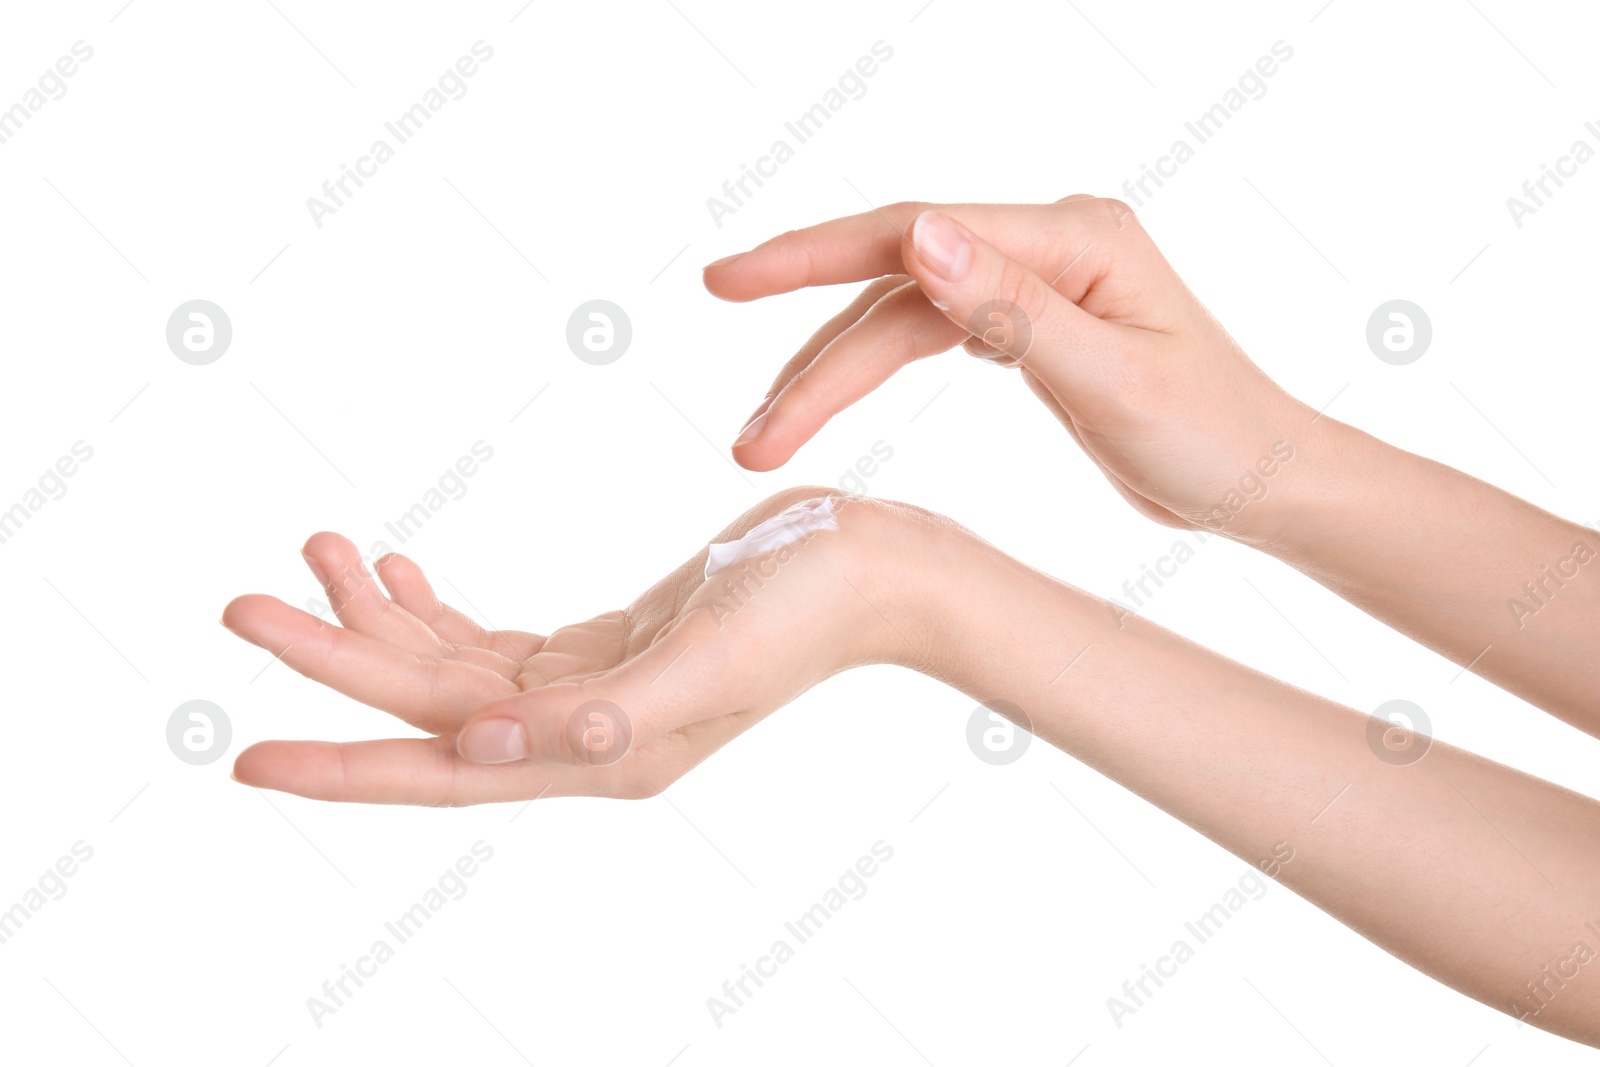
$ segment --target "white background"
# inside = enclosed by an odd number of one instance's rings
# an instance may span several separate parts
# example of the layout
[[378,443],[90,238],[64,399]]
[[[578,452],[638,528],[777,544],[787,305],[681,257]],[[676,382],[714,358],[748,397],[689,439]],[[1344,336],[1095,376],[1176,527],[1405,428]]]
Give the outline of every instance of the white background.
[[[579,799],[456,810],[332,806],[230,782],[231,755],[265,737],[385,737],[405,727],[305,680],[216,625],[231,596],[261,590],[301,603],[317,592],[297,552],[316,529],[341,530],[366,548],[479,439],[495,453],[406,549],[447,595],[493,625],[544,631],[625,604],[752,503],[793,483],[832,484],[879,440],[894,450],[868,491],[944,511],[1028,562],[1101,595],[1114,595],[1176,539],[1127,508],[1014,376],[955,353],[916,365],[835,421],[783,471],[743,474],[725,450],[784,358],[854,290],[811,291],[737,307],[703,293],[698,265],[786,229],[901,199],[1047,201],[1078,191],[1116,194],[1280,39],[1294,56],[1140,214],[1177,269],[1266,370],[1314,406],[1581,521],[1600,522],[1594,471],[1596,161],[1518,229],[1504,202],[1598,120],[1594,14],[1577,4],[1311,2],[1234,4],[821,3],[771,11],[738,3],[343,5],[104,0],[82,5],[9,5],[0,39],[0,106],[10,106],[78,39],[95,55],[0,151],[5,372],[0,508],[12,505],[79,439],[94,455],[0,552],[8,652],[1,909],[81,839],[94,855],[0,952],[4,1058],[96,1064],[422,1062],[529,1063],[1161,1063],[1226,1052],[1289,1064],[1582,1062],[1583,1050],[1493,1012],[1415,972],[1275,884],[1118,1028],[1105,1003],[1249,869],[1181,824],[1041,743],[1006,769],[980,763],[965,746],[968,698],[889,667],[855,672],[815,689],[655,800],[635,804]],[[1213,540],[1158,593],[1146,614],[1254,667],[1366,711],[1399,696],[1425,707],[1437,736],[1594,795],[1600,744],[1412,644],[1278,563]],[[705,1003],[880,839],[895,855],[817,938],[719,1029]],[[305,205],[480,38],[495,54],[430,124],[319,230]],[[881,39],[894,56],[792,161],[719,229],[704,203]],[[412,942],[319,1028],[305,1004],[480,839],[494,857]],[[1410,367],[1380,363],[1363,340],[1368,313],[1395,296],[1418,302],[1433,319],[1433,348]],[[568,313],[595,296],[625,307],[635,340],[612,366],[580,363],[563,340]],[[235,729],[228,758],[193,768],[167,750],[167,716],[195,697],[221,704]],[[168,314],[195,297],[227,309],[235,339],[212,366],[182,364],[164,343]],[[1428,899],[1392,901],[1426,922]]]

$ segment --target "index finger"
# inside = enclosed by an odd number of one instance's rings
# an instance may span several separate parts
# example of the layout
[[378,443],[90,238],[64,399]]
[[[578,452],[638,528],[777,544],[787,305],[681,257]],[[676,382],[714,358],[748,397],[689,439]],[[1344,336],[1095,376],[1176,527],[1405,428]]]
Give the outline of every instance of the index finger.
[[[939,205],[905,201],[781,234],[748,251],[715,262],[703,268],[704,285],[714,295],[725,300],[743,302],[808,287],[868,280],[903,271],[902,245],[904,233],[920,212],[933,208],[959,219],[962,223],[979,232],[1024,213],[1044,210],[1038,205],[971,204]],[[1017,248],[1006,248],[1014,258],[1027,259]]]

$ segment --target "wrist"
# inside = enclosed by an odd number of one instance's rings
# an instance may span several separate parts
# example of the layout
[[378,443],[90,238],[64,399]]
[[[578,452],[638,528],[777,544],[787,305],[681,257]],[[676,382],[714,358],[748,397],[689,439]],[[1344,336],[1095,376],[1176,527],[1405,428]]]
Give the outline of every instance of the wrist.
[[1348,496],[1353,455],[1364,448],[1359,432],[1287,396],[1286,404],[1263,435],[1260,456],[1241,472],[1237,489],[1215,514],[1227,516],[1220,525],[1201,524],[1237,542],[1279,557],[1292,552],[1309,538],[1318,534],[1343,509],[1338,501]]
[[1303,418],[1286,431],[1283,439],[1294,455],[1281,465],[1256,513],[1236,531],[1226,531],[1230,538],[1292,563],[1316,556],[1319,544],[1346,537],[1351,522],[1361,523],[1373,502],[1375,488],[1392,480],[1399,472],[1396,466],[1411,456],[1331,417],[1322,415],[1307,407]]
[[835,493],[835,512],[850,549],[840,596],[846,599],[840,610],[858,622],[853,629],[859,635],[841,668],[856,664],[891,663],[938,677],[943,670],[931,637],[938,626],[936,605],[942,583],[950,572],[953,524],[932,513],[908,504],[857,495]]
[[[883,659],[924,673],[981,701],[1004,700],[1053,719],[1059,731],[1067,711],[1058,701],[1071,691],[1062,671],[1089,643],[1122,644],[1128,636],[1108,603],[1023,564],[946,517],[904,504],[878,502],[887,529],[877,569],[883,585],[894,591],[882,597],[895,635],[895,654]],[[1045,692],[1052,707],[1040,705]]]

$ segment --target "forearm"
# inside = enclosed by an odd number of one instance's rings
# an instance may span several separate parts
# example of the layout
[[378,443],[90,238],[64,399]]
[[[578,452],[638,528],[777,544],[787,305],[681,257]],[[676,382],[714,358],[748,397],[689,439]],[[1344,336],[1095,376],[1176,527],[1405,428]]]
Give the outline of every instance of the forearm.
[[1035,733],[1154,803],[1253,865],[1293,849],[1278,876],[1286,885],[1418,969],[1504,1012],[1521,1003],[1531,1022],[1569,1037],[1600,1045],[1600,972],[1581,971],[1553,994],[1529,992],[1582,941],[1600,951],[1600,940],[1585,924],[1600,928],[1600,803],[1436,741],[1421,760],[1403,767],[1386,763],[1368,743],[1369,717],[1268,678],[1134,616],[1116,616],[1105,603],[1024,567],[964,532],[938,526],[917,545],[917,570],[941,574],[905,628],[935,673],[978,700],[1006,700],[1024,710]]
[[1240,538],[1288,562],[1370,614],[1486,678],[1588,732],[1600,735],[1600,532],[1569,522],[1466,474],[1395,447],[1326,416],[1306,425],[1295,459],[1256,515],[1242,516],[1260,524]]

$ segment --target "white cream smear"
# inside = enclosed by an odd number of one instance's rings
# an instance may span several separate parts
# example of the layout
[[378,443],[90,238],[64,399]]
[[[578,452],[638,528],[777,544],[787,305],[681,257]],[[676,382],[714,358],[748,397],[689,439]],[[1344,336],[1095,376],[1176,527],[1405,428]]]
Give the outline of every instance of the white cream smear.
[[818,531],[839,529],[833,508],[834,498],[830,497],[795,504],[753,527],[735,541],[709,544],[705,573],[707,579],[727,568],[749,559],[766,555],[799,541],[805,540]]

